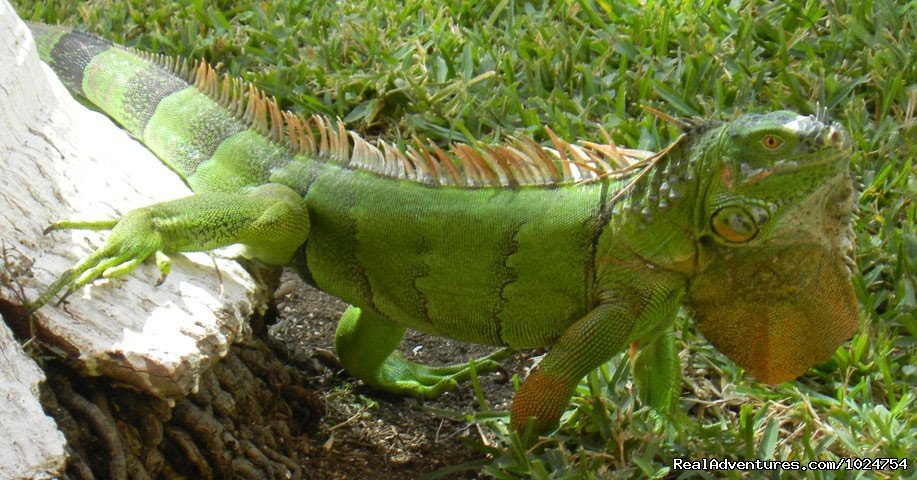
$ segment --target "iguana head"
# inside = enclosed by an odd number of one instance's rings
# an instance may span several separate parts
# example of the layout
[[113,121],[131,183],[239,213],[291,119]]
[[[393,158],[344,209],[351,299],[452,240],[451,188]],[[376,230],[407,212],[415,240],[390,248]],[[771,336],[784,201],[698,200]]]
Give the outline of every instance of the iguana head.
[[841,342],[850,337],[857,328],[858,305],[849,280],[848,266],[853,234],[850,225],[853,206],[853,185],[847,173],[852,144],[840,125],[816,117],[781,111],[763,115],[747,115],[710,131],[710,151],[700,163],[705,173],[697,208],[698,269],[689,287],[688,299],[699,328],[716,347],[763,382],[776,383],[796,378],[816,362],[830,356]]
[[[707,230],[701,233],[717,244],[731,246],[751,246],[766,242],[777,230],[785,230],[794,219],[794,211],[816,199],[823,199],[840,183],[848,183],[847,174],[850,152],[850,140],[840,125],[821,121],[813,116],[802,116],[785,110],[763,115],[746,115],[722,127],[717,150],[718,160],[705,162],[712,174],[703,176],[709,180],[703,202]],[[811,225],[796,225],[805,232],[811,230]]]

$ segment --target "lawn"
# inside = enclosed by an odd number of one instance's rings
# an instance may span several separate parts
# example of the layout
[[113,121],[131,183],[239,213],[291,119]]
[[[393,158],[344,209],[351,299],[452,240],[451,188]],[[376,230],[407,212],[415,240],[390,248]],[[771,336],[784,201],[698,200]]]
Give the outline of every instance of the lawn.
[[[455,468],[479,469],[495,478],[545,478],[743,476],[742,472],[678,472],[670,470],[675,458],[831,460],[850,457],[906,458],[916,463],[917,335],[915,265],[917,250],[914,158],[917,153],[917,76],[914,2],[901,1],[665,2],[635,0],[563,2],[389,0],[328,2],[285,0],[206,2],[202,1],[14,1],[22,18],[76,25],[114,41],[148,51],[206,59],[264,89],[294,112],[318,111],[340,117],[355,131],[399,141],[418,134],[441,143],[474,140],[494,141],[519,130],[546,141],[545,125],[563,138],[600,140],[605,129],[618,145],[659,150],[679,133],[643,109],[645,105],[673,115],[729,119],[741,113],[788,109],[809,114],[823,106],[852,133],[856,146],[851,169],[860,186],[855,287],[861,306],[859,334],[799,380],[770,387],[757,383],[698,336],[688,316],[680,314],[678,336],[684,375],[681,407],[671,419],[658,419],[635,399],[627,357],[622,354],[583,380],[559,431],[528,451],[505,431],[506,416],[483,408],[470,419],[502,441],[484,449],[487,459]],[[896,477],[904,472],[808,472],[806,478]]]

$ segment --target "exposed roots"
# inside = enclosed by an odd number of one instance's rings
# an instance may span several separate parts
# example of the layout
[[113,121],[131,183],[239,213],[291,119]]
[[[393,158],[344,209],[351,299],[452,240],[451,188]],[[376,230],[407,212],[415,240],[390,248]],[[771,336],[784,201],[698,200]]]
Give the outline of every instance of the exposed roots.
[[261,340],[233,346],[229,354],[202,377],[199,392],[176,402],[171,409],[166,402],[142,393],[115,386],[103,378],[84,378],[65,366],[52,362],[46,365],[47,383],[43,386],[42,401],[47,412],[56,419],[67,440],[71,455],[65,478],[85,480],[98,478],[117,479],[189,478],[212,479],[301,479],[306,475],[301,467],[313,442],[305,438],[314,431],[322,411],[321,402],[298,371],[282,363]]

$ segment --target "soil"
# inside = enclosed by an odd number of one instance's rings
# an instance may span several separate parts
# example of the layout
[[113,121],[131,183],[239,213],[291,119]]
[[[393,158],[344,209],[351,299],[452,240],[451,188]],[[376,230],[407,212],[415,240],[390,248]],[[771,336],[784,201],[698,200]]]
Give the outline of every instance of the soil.
[[[301,368],[325,403],[326,413],[312,440],[322,443],[322,448],[314,449],[311,463],[302,467],[313,478],[334,479],[417,478],[444,468],[483,459],[487,456],[480,446],[493,444],[494,439],[483,430],[463,419],[464,415],[482,410],[469,381],[434,400],[420,400],[387,394],[373,389],[343,372],[332,352],[333,334],[346,303],[306,285],[294,273],[284,273],[277,295],[278,319],[269,329],[270,337],[282,345],[292,364]],[[409,330],[400,347],[407,358],[429,365],[444,365],[464,362],[494,352],[494,348],[430,336]],[[522,375],[526,365],[532,364],[518,352],[501,363],[502,371],[479,374],[480,385],[491,410],[507,412],[513,393],[512,374]],[[466,470],[447,474],[441,478],[460,479],[485,478],[480,473]]]

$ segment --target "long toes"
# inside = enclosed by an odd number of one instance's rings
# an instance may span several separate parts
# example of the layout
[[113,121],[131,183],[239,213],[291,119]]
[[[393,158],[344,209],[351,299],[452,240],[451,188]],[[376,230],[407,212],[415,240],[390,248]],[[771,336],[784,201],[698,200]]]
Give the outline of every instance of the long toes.
[[[431,374],[442,376],[454,376],[463,379],[470,377],[471,373],[471,367],[467,364],[454,365],[438,367],[431,367],[429,370]],[[480,359],[474,360],[475,370],[478,374],[497,370],[501,367],[498,362],[490,359],[487,357]]]
[[93,281],[103,275],[106,270],[125,261],[126,259],[118,257],[110,257],[101,260],[93,266],[81,274],[73,283],[71,287],[73,289],[77,289]]
[[71,290],[76,289],[91,282],[100,276],[102,272],[95,267],[91,267],[78,276],[69,287]]
[[448,391],[454,390],[458,387],[458,383],[455,379],[451,378],[447,378],[442,380],[436,384],[432,387],[430,392],[433,397],[437,397]]
[[428,374],[434,377],[442,377],[460,375],[468,370],[468,364],[460,364],[458,365],[454,365],[433,367],[429,367]]
[[491,372],[497,370],[501,368],[500,364],[496,361],[492,360],[483,360],[475,363],[476,369],[478,373]]
[[441,378],[433,384],[419,385],[415,388],[422,398],[432,399],[440,396],[445,392],[457,389],[458,383],[454,378],[448,377],[446,378]]
[[478,360],[481,362],[488,361],[499,362],[505,359],[510,357],[514,352],[514,350],[510,348],[502,348]]
[[435,398],[450,390],[454,390],[458,385],[458,380],[451,376],[446,376],[432,375],[427,373],[414,375],[413,378],[396,381],[395,386],[397,390],[415,397],[430,399]]
[[105,269],[101,276],[105,278],[115,278],[127,275],[133,271],[141,263],[141,259],[135,258],[118,265]]

